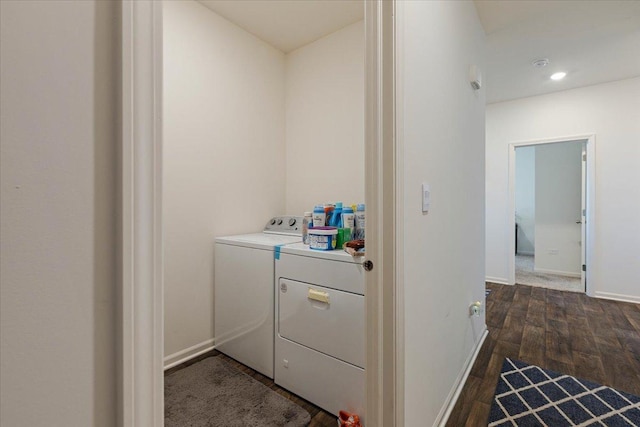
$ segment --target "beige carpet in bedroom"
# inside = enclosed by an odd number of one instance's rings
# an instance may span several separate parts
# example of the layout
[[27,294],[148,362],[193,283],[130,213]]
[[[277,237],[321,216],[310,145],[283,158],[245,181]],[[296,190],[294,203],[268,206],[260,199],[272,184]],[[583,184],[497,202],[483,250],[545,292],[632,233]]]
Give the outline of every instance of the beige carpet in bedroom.
[[516,283],[525,285],[536,286],[564,291],[585,292],[580,278],[578,278],[544,273],[534,272],[534,256],[530,255],[516,255],[515,260]]

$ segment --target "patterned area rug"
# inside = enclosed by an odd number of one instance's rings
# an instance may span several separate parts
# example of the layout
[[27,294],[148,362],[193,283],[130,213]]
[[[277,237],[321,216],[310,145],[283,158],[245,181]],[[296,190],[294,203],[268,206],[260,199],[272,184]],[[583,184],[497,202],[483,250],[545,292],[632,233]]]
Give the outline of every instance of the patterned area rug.
[[294,427],[308,426],[310,419],[309,413],[301,407],[281,396],[269,388],[216,357],[210,357],[171,374],[165,378],[165,427],[202,427],[206,426],[235,427],[263,427],[267,426]]
[[520,427],[535,426],[561,427],[568,426],[607,426],[611,427],[626,426],[640,427],[640,397],[636,396],[594,383],[540,368],[536,366],[505,358],[496,390],[489,418],[489,426],[516,426]]

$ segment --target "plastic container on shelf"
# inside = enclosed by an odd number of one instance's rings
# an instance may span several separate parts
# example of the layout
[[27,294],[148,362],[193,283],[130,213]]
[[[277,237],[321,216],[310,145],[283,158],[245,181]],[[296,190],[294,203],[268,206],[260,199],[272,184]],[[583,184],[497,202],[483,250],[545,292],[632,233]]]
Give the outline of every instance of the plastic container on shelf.
[[355,215],[355,228],[356,230],[354,238],[358,240],[365,239],[365,226],[366,222],[365,215],[365,204],[358,204],[357,209]]
[[314,226],[313,228],[309,229],[308,233],[310,249],[317,250],[325,251],[332,250],[336,248],[336,243],[338,231],[336,227],[323,226],[317,227]]
[[328,225],[333,227],[342,228],[342,216],[343,206],[342,202],[336,202],[335,207],[331,215],[330,221]]
[[331,226],[330,222],[335,208],[335,205],[331,203],[328,203],[324,205],[325,214],[325,222],[324,226]]
[[352,240],[354,238],[355,226],[355,214],[351,206],[345,206],[342,212],[342,227],[346,229],[350,229],[350,232],[348,236],[345,236],[345,241]]
[[334,249],[343,249],[345,243],[351,240],[352,233],[350,228],[337,228],[338,231],[336,239],[336,248]]
[[326,217],[327,219],[326,212],[324,206],[320,205],[316,205],[313,210],[312,219],[313,227],[322,227],[326,225]]
[[311,212],[304,212],[303,220],[302,225],[302,234],[303,242],[304,244],[308,244],[308,232],[309,226],[313,227],[313,213]]

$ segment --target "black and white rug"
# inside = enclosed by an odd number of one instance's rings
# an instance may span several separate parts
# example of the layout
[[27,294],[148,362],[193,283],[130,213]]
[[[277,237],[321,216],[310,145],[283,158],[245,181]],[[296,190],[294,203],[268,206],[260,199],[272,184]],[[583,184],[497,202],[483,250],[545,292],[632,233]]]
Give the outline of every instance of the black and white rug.
[[489,427],[516,426],[520,427],[537,426],[561,427],[568,426],[606,426],[610,427],[627,426],[640,427],[640,397],[636,396],[594,383],[551,371],[519,361],[506,358],[504,362],[494,397],[489,418]]

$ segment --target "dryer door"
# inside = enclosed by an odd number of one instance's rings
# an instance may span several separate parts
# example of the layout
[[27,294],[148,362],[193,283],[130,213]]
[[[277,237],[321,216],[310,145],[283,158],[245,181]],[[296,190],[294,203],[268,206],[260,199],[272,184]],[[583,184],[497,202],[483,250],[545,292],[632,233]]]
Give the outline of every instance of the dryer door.
[[359,367],[365,368],[365,351],[364,338],[365,332],[364,297],[360,295],[282,278],[280,278],[278,285],[278,333],[282,337]]

